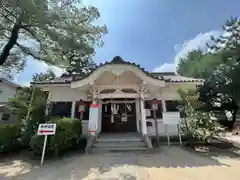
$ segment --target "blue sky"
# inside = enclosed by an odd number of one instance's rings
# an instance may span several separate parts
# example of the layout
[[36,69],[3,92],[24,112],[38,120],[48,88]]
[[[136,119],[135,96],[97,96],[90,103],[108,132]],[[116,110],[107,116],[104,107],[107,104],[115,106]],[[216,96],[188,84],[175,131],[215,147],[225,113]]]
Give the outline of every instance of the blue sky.
[[[100,22],[107,25],[108,29],[108,34],[103,38],[104,44],[103,48],[98,49],[94,59],[97,63],[106,61],[110,61],[113,57],[117,55],[128,61],[139,63],[143,67],[150,71],[175,71],[175,66],[179,58],[183,56],[193,49],[204,47],[205,43],[209,41],[211,35],[216,36],[221,35],[221,25],[231,16],[239,16],[240,0],[231,0],[227,1],[221,0],[203,0],[199,1],[191,0],[140,0],[84,0],[84,3],[96,6],[100,11],[101,15]],[[33,73],[45,71],[49,67],[45,64],[36,62],[29,60],[24,72],[16,79],[24,84],[30,81]],[[62,72],[59,68],[54,68],[58,75]]]

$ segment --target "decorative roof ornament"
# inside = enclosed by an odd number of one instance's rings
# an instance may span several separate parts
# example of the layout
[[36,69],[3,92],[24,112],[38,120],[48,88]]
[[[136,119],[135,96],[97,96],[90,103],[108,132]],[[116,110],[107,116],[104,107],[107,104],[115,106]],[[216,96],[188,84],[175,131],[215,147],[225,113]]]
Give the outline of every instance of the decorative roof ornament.
[[122,64],[127,63],[119,56],[115,56],[111,62],[109,63],[114,64]]

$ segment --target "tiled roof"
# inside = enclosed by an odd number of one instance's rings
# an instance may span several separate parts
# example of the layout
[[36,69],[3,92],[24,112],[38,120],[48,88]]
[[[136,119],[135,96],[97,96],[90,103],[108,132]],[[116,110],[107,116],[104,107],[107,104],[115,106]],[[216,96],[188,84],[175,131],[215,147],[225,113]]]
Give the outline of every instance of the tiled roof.
[[154,76],[158,76],[163,78],[165,81],[166,82],[176,82],[174,83],[181,82],[201,82],[205,81],[202,79],[198,79],[186,77],[179,75],[178,75],[173,72],[156,72],[152,73]]
[[115,56],[117,57],[114,57],[112,61],[103,63],[99,63],[101,64],[98,66],[92,71],[84,76],[74,75],[73,77],[73,81],[76,81],[81,80],[89,76],[96,70],[104,66],[109,65],[118,65],[116,64],[123,65],[131,65],[136,67],[140,70],[147,75],[151,77],[159,80],[164,80],[160,78],[162,77],[153,76],[150,72],[146,71],[143,67],[142,69],[139,64],[128,62],[130,61],[125,61],[119,56]]
[[31,84],[70,84],[72,81],[72,76],[60,76],[62,77],[58,77],[53,80],[47,80],[36,82],[31,82]]
[[4,82],[16,88],[23,88],[24,86],[17,83],[11,81],[5,78],[1,77],[0,78],[0,82]]
[[87,74],[84,73],[72,75],[68,74],[64,74],[60,77],[53,80],[47,80],[35,83],[33,84],[69,84],[73,81],[76,81],[81,80],[89,76],[97,69],[106,65],[113,64],[126,64],[135,66],[148,76],[152,77],[152,78],[165,81],[166,83],[171,82],[179,83],[182,82],[203,82],[203,79],[197,79],[185,77],[178,75],[173,72],[149,72],[144,69],[145,68],[140,68],[140,66],[134,63],[123,61],[121,57],[117,56],[110,62],[107,62],[103,64],[101,64],[95,69],[91,72]]

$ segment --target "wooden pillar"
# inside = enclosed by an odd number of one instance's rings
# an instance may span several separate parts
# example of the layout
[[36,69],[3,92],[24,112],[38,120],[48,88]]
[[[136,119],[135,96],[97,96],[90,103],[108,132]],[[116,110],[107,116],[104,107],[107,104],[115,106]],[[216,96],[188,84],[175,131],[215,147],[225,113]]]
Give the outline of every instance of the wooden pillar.
[[166,112],[166,104],[165,100],[162,100],[162,111],[165,112]]
[[140,118],[141,114],[140,116],[140,108],[139,99],[136,99],[135,105],[136,107],[136,117],[137,131],[140,132],[141,132],[140,123],[141,116]]
[[72,101],[71,114],[71,118],[74,118],[75,117],[76,105],[76,101]]
[[102,102],[100,99],[98,102],[99,106],[98,117],[98,131],[96,132],[100,133],[101,132],[102,120]]
[[140,99],[140,103],[141,113],[141,127],[142,133],[143,135],[147,135],[147,131],[146,118],[146,114],[144,104],[144,100],[143,95]]
[[[88,128],[89,132],[90,130],[92,131],[88,133],[92,136],[95,136],[97,132],[98,128],[98,123],[99,125],[98,121],[99,117],[95,119],[91,119],[90,117],[92,116],[91,112],[91,108],[89,114],[89,121]],[[93,83],[92,85],[92,104],[96,104],[98,103],[97,96],[98,93]],[[93,127],[91,126],[97,126],[95,130],[97,131],[95,132],[93,132],[92,129]]]

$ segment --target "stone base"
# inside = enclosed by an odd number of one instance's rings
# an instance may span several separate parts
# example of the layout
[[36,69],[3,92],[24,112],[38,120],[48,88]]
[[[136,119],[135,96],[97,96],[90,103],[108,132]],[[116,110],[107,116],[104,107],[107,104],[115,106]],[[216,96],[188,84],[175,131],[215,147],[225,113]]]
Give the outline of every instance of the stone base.
[[152,147],[153,149],[152,143],[148,135],[143,135],[143,139],[147,146],[147,147],[151,149]]
[[87,154],[92,152],[92,145],[94,142],[96,138],[96,136],[94,135],[89,135],[88,137],[87,144],[85,149],[85,153]]
[[236,121],[233,126],[232,134],[235,135],[240,135],[240,121]]

